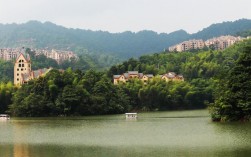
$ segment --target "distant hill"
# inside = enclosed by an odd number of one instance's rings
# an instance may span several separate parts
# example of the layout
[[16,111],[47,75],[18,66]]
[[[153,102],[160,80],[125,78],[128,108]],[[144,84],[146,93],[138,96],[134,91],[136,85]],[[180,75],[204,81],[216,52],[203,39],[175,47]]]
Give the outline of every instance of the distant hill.
[[211,38],[220,36],[221,35],[236,35],[236,33],[241,32],[248,30],[250,30],[251,28],[250,29],[251,24],[251,20],[243,19],[238,20],[233,22],[226,22],[215,24],[213,24],[208,27],[203,29],[203,30],[191,35],[191,38],[200,39],[206,40]]
[[233,35],[243,31],[250,30],[251,28],[251,20],[246,19],[242,19],[232,22],[225,22],[217,24],[214,24],[194,34],[189,34],[183,30],[179,30],[168,34],[164,33],[159,34],[155,32],[144,30],[136,33],[128,31],[121,33],[112,33],[101,31],[95,31],[79,29],[70,29],[48,22],[43,23],[36,21],[32,21],[22,24],[0,24],[0,47],[20,47],[43,48],[69,49],[79,53],[99,53],[113,55],[122,58],[137,57],[143,54],[146,54],[163,51],[163,49],[183,41],[194,38],[198,39],[200,38],[205,40],[210,38],[228,34]]

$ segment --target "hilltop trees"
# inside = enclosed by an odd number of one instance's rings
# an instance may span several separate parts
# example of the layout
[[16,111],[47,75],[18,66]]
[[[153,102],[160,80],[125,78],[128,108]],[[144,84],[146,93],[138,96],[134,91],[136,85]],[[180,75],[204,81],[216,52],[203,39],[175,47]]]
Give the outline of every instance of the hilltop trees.
[[63,115],[67,116],[74,115],[86,115],[122,113],[133,110],[165,110],[186,109],[205,108],[204,100],[207,99],[207,94],[205,89],[199,89],[195,87],[195,83],[183,82],[166,82],[157,77],[155,78],[147,84],[137,79],[133,79],[125,84],[114,85],[107,76],[103,73],[90,70],[85,73],[78,71],[73,71],[69,69],[62,73],[57,70],[52,70],[45,76],[31,81],[27,84],[25,84],[15,92],[12,98],[13,102],[9,107],[11,113],[16,116],[54,116]]
[[241,47],[239,47],[240,55],[233,68],[231,68],[226,77],[221,79],[218,83],[219,87],[216,94],[216,99],[214,103],[211,107],[212,116],[213,120],[217,121],[221,121],[244,120],[249,120],[251,117],[251,45],[250,41],[246,43]]
[[99,114],[120,113],[124,112],[128,110],[128,96],[124,92],[124,91],[113,85],[106,76],[99,72],[96,72],[92,70],[86,72],[85,74],[80,71],[72,71],[71,69],[67,69],[65,72],[61,73],[59,71],[55,70],[50,71],[45,77],[40,77],[39,79],[30,81],[29,83],[24,85],[15,92],[13,96],[13,102],[10,106],[10,111],[13,115],[20,116],[46,116],[69,115],[84,115]]
[[15,92],[15,90],[16,90],[11,82],[5,83],[1,82],[0,85],[0,113],[2,113],[6,112],[7,108],[8,110],[8,105],[11,104],[11,100],[13,92]]
[[68,29],[49,22],[42,23],[37,21],[32,21],[22,24],[8,24],[0,25],[0,47],[18,47],[21,45],[27,45],[28,47],[45,48],[45,47],[59,49],[67,49],[69,48],[73,51],[82,54],[86,52],[100,55],[101,54],[116,56],[120,58],[125,58],[136,57],[153,52],[158,52],[168,47],[189,39],[203,39],[203,40],[227,34],[231,35],[250,29],[251,25],[251,20],[243,19],[232,22],[225,22],[217,24],[214,24],[198,32],[199,33],[189,34],[183,30],[178,30],[169,34],[163,33],[158,34],[157,32],[143,30],[139,32],[131,32],[129,31],[121,33],[112,33],[101,31],[96,31],[76,29]]
[[0,82],[4,82],[7,83],[9,81],[13,81],[14,73],[14,64],[10,61],[5,61],[0,59]]

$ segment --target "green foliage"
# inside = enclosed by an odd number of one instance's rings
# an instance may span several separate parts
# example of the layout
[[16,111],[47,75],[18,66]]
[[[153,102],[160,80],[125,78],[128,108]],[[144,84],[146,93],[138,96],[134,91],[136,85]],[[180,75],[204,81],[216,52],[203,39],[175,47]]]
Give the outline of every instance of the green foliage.
[[217,84],[219,87],[217,88],[215,96],[216,98],[215,102],[211,105],[211,109],[212,119],[216,121],[225,121],[246,120],[250,120],[251,116],[251,40],[247,40],[239,46],[237,50],[240,54],[237,60],[232,68],[227,68],[225,73],[226,75],[220,79]]
[[14,93],[16,89],[15,88],[11,82],[6,83],[0,82],[0,113],[2,113],[6,112],[7,109],[9,104],[11,103],[12,94]]
[[99,71],[108,69],[111,65],[119,63],[120,61],[119,59],[113,56],[104,54],[103,54],[85,53],[83,54],[81,54],[77,60],[64,61],[64,62],[58,65],[58,67],[62,69],[66,69],[69,67],[70,67],[75,70],[79,70],[84,71],[92,69],[99,70]]
[[192,35],[192,38],[203,39],[203,40],[215,37],[220,36],[219,34],[224,35],[236,35],[237,32],[242,32],[248,30],[250,30],[250,20],[242,19],[232,22],[225,22],[216,24],[212,24],[212,25],[208,27],[203,29],[203,30],[198,32],[198,33]]
[[84,74],[79,71],[72,71],[69,67],[65,72],[61,73],[59,71],[55,70],[50,71],[46,76],[29,82],[29,83],[24,85],[15,92],[13,96],[13,103],[8,107],[11,113],[16,116],[48,116],[71,115],[79,115],[102,114],[121,113],[127,111],[129,106],[128,101],[128,96],[124,92],[124,91],[113,85],[106,76],[102,73],[93,71],[93,70],[88,71]]
[[13,81],[14,73],[14,61],[5,61],[0,59],[0,82],[4,82],[7,83],[9,81]]
[[[136,80],[130,81],[125,85],[123,84],[119,86],[129,95],[130,104],[135,108],[150,110],[190,109],[197,108],[205,108],[206,106],[215,101],[213,95],[217,88],[225,88],[221,91],[227,91],[224,85],[219,85],[218,79],[224,78],[228,75],[228,71],[235,66],[235,60],[237,60],[240,55],[240,50],[246,45],[250,45],[250,40],[248,40],[234,45],[223,51],[203,51],[195,52],[173,53],[162,53],[142,56],[138,59],[130,59],[118,65],[111,67],[107,73],[110,78],[114,74],[121,74],[130,70],[138,70],[146,74],[151,73],[155,75],[160,74],[160,75],[171,71],[184,75],[185,82],[170,82],[166,83],[160,80],[155,79],[146,85],[143,85],[142,82]],[[242,84],[248,78],[247,73],[240,78],[231,77],[224,79],[223,83],[232,80],[233,86],[236,79],[242,80],[236,85]],[[238,97],[245,95],[244,92],[249,90],[245,88],[239,88],[234,92],[238,93],[241,92]],[[224,104],[225,98],[216,99],[216,103]],[[229,94],[219,92],[215,95],[224,96]],[[249,105],[243,102],[239,104],[246,107]],[[229,98],[237,98],[230,94]],[[223,108],[227,108],[230,106],[225,104]],[[250,87],[248,84],[244,84],[242,86]],[[220,115],[213,113],[218,117]],[[237,112],[235,108],[233,112]],[[247,65],[250,64],[248,61]]]
[[221,51],[202,51],[194,53],[193,52],[175,53],[162,53],[150,55],[146,55],[142,56],[138,59],[131,59],[115,66],[112,66],[106,74],[110,77],[115,74],[121,74],[127,72],[125,71],[134,70],[142,72],[145,74],[163,75],[162,74],[172,71],[179,74],[183,74],[186,80],[189,81],[196,78],[209,79],[219,74],[222,69],[233,65],[233,61],[238,57],[238,52],[231,50],[236,48],[234,47],[225,50],[223,54]]
[[240,32],[237,32],[236,34],[237,36],[246,37],[251,36],[251,29],[248,30]]

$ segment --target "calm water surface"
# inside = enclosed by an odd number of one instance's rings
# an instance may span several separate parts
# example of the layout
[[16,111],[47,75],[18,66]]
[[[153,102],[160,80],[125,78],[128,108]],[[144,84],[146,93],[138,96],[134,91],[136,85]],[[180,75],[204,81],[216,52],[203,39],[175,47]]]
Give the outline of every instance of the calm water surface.
[[68,118],[12,118],[9,122],[0,121],[0,157],[76,157],[81,156],[100,157],[121,157],[125,156],[142,157],[148,156],[152,157],[181,156],[225,156],[229,157],[242,156],[251,156],[251,123],[215,123],[211,122],[207,110],[197,110],[195,111],[163,112],[139,113],[139,120],[125,120],[125,115],[99,116]]

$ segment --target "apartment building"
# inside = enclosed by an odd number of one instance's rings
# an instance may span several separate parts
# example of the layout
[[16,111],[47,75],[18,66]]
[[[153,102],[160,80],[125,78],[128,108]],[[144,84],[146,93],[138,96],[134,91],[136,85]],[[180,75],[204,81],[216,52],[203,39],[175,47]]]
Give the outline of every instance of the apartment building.
[[[78,57],[74,52],[70,51],[66,51],[51,49],[53,50],[40,49],[36,49],[31,51],[34,51],[36,56],[44,54],[47,58],[50,58],[56,60],[58,64],[59,64],[67,60],[71,60],[72,58],[77,59]],[[4,49],[0,49],[0,59],[7,61],[14,60],[18,57],[20,53],[25,53],[25,48],[2,48]]]
[[169,51],[175,51],[180,52],[187,51],[193,49],[201,49],[205,46],[204,41],[200,39],[201,40],[197,40],[193,39],[191,40],[182,42],[182,43],[169,47]]
[[244,39],[240,37],[236,37],[228,35],[226,36],[222,36],[215,38],[210,39],[205,41],[205,45],[208,47],[210,47],[216,50],[223,50],[237,42],[242,40]]
[[62,63],[63,61],[70,60],[73,58],[77,59],[78,58],[76,54],[74,52],[70,51],[65,51],[52,49],[51,51],[47,50],[41,50],[37,49],[36,51],[35,49],[35,54],[36,56],[44,54],[42,55],[44,55],[48,58],[50,58],[56,60],[58,64]]
[[17,58],[17,57],[20,53],[24,52],[24,49],[20,48],[22,49],[15,48],[17,49],[7,48],[2,48],[4,49],[0,49],[0,59],[7,61],[13,60]]
[[185,41],[176,45],[169,47],[169,51],[172,52],[181,52],[188,51],[192,49],[201,49],[205,47],[212,48],[216,50],[223,50],[228,47],[239,41],[243,40],[243,38],[241,37],[236,37],[228,35],[226,36],[222,36],[215,38],[210,39],[205,41],[205,43],[202,39],[198,40],[192,39],[194,40]]

